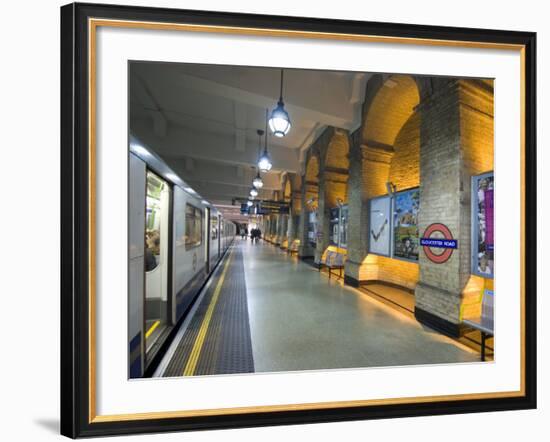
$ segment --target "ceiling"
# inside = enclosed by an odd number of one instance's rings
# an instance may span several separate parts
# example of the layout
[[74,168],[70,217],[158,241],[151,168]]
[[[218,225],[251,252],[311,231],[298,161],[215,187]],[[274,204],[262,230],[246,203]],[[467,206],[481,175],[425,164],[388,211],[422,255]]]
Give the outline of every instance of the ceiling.
[[[265,114],[274,108],[279,97],[281,69],[234,66],[132,62],[130,66],[130,131],[165,161],[184,181],[192,186],[201,196],[215,205],[231,220],[244,221],[236,205],[232,210],[232,198],[247,197],[255,174],[259,148],[258,129],[265,129]],[[284,172],[302,173],[306,150],[328,125],[353,130],[360,126],[361,108],[368,74],[361,73],[284,69],[283,99],[293,127],[284,138],[268,137],[268,148],[274,168],[262,176],[265,184],[258,198],[271,199],[274,191],[280,189]]]

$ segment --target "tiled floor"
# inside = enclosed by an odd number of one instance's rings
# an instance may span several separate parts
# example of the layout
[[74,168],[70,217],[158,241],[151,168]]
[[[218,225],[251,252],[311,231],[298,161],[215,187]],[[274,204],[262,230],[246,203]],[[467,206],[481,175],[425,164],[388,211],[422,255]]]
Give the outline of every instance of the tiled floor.
[[375,300],[358,290],[328,279],[326,275],[275,247],[264,242],[257,244],[238,240],[234,245],[243,251],[251,334],[255,370],[259,372],[362,367],[370,367],[479,361],[479,354],[455,341],[420,325],[417,321]]

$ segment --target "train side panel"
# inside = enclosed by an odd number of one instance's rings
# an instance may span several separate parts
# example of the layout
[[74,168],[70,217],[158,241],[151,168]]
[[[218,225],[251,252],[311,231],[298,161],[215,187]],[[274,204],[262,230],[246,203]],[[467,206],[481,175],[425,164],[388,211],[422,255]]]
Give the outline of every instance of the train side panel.
[[210,225],[209,240],[210,242],[209,253],[210,269],[213,269],[218,259],[219,255],[219,238],[218,240],[220,234],[219,229],[219,216],[217,211],[212,210],[210,217]]
[[129,368],[129,377],[133,378],[142,376],[144,368],[144,338],[143,331],[144,305],[144,262],[145,246],[144,241],[146,182],[146,164],[135,155],[130,154],[129,167],[129,273],[128,285],[129,289],[128,296],[129,307],[128,328],[129,344],[128,348]]
[[[173,239],[174,243],[173,247],[174,253],[173,261],[174,299],[173,305],[174,317],[174,322],[177,322],[189,307],[206,277],[205,266],[205,238],[203,226],[205,222],[203,205],[180,188],[175,185],[174,190],[173,219]],[[194,243],[189,244],[188,237],[198,233],[201,238]],[[194,226],[187,226],[188,223],[200,223]],[[196,217],[200,211],[200,218]]]
[[[211,271],[232,242],[235,231],[235,224],[225,220],[215,208],[206,211],[207,206],[198,198],[185,191],[180,187],[169,180],[168,174],[162,170],[162,163],[157,162],[149,163],[148,159],[130,151],[129,160],[129,221],[128,245],[129,249],[128,272],[128,372],[130,378],[142,377],[146,369],[150,351],[153,358],[157,340],[146,343],[146,275],[150,275],[153,270],[146,271],[146,260],[151,258],[146,253],[146,223],[149,206],[148,191],[149,185],[148,174],[153,172],[165,181],[170,187],[167,194],[171,202],[161,203],[163,207],[169,207],[167,211],[160,210],[162,218],[164,213],[169,217],[160,228],[160,232],[169,232],[170,247],[161,245],[160,249],[165,253],[172,252],[159,260],[170,265],[171,281],[162,285],[167,287],[168,304],[167,311],[172,313],[166,318],[165,327],[173,327],[185,314],[195,299],[207,277],[207,260]],[[210,229],[208,221],[207,216],[210,216]],[[165,331],[159,338],[166,335]]]

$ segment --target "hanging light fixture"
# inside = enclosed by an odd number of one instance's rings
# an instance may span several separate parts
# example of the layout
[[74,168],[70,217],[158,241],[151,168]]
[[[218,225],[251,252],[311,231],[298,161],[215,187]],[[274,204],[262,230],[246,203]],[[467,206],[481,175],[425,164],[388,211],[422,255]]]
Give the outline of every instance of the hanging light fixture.
[[258,189],[262,188],[263,186],[263,181],[260,175],[259,170],[256,176],[253,181],[253,186]]
[[256,197],[258,194],[258,190],[256,188],[252,187],[250,191],[250,195],[253,197]]
[[[263,182],[262,178],[261,178],[259,169],[258,169],[256,177],[254,178],[252,183],[255,188],[260,189],[262,188],[264,183]],[[261,130],[257,130],[257,134],[259,135],[259,143],[258,154],[260,157],[261,147],[261,138],[265,131]]]
[[248,207],[250,207],[254,204],[253,203],[250,199],[249,201],[246,202],[248,203],[246,203]]
[[266,121],[265,140],[264,151],[263,153],[258,160],[258,166],[260,170],[260,171],[265,172],[269,171],[272,167],[272,163],[269,155],[267,149],[267,119],[268,111],[266,108]]
[[284,71],[285,70],[281,69],[280,96],[278,103],[276,108],[274,108],[269,119],[269,125],[271,130],[275,136],[279,137],[283,137],[287,134],[291,127],[290,119],[288,114],[284,108],[283,95],[283,79]]

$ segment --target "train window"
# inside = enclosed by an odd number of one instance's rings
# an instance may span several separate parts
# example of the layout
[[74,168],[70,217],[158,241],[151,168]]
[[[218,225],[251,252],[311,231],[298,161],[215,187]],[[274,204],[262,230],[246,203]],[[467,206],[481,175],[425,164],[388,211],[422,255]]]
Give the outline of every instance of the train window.
[[211,238],[212,240],[216,240],[218,238],[218,234],[217,217],[212,217],[210,218],[211,224]]
[[169,259],[168,252],[170,207],[171,189],[168,183],[151,171],[147,171],[147,189],[145,205],[146,210],[145,233],[145,285],[144,296],[145,344],[145,363],[149,364],[151,352],[155,347],[157,340],[162,338],[164,330],[169,323],[169,317],[168,276]]
[[162,203],[161,199],[162,193],[166,185],[165,182],[153,173],[148,170],[147,175],[146,215],[146,224],[145,241],[146,261],[145,265],[148,272],[154,270],[159,264],[161,253],[161,223]]
[[185,244],[187,249],[199,246],[202,242],[203,222],[203,214],[201,210],[191,205],[187,204],[186,207],[185,232]]

